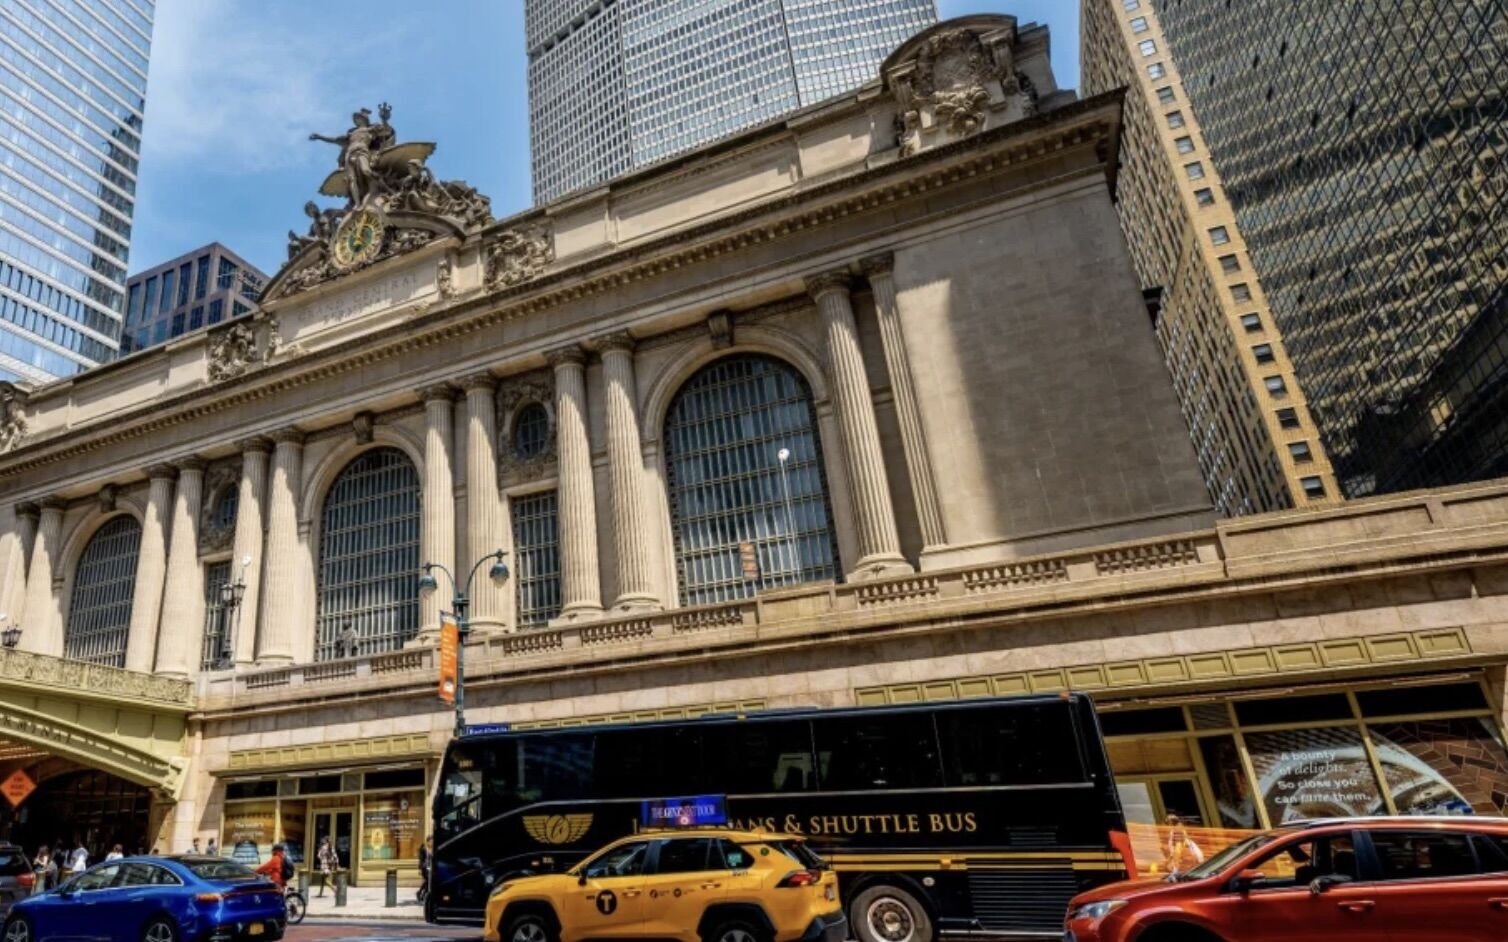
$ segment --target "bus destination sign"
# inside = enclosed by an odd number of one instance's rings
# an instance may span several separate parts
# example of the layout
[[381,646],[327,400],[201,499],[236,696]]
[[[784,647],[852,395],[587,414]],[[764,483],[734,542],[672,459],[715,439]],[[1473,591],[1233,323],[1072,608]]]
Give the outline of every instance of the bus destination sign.
[[693,796],[692,797],[644,800],[641,804],[641,824],[645,827],[693,827],[723,825],[727,823],[726,803],[723,795]]

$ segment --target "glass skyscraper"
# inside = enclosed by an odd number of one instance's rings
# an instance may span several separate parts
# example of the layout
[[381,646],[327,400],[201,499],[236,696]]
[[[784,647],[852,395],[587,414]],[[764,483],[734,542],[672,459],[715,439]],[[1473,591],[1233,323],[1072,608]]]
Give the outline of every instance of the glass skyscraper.
[[1134,6],[1156,10],[1167,49],[1152,48],[1146,61],[1175,65],[1262,284],[1342,488],[1350,497],[1508,476],[1508,85],[1508,0],[1244,0],[1236,4],[1193,0],[1116,0],[1135,18]]
[[545,202],[877,79],[879,65],[890,51],[937,20],[934,0],[526,0],[526,15],[534,201]]
[[39,383],[69,375],[114,358],[119,347],[154,10],[153,0],[5,0],[0,3],[0,380]]

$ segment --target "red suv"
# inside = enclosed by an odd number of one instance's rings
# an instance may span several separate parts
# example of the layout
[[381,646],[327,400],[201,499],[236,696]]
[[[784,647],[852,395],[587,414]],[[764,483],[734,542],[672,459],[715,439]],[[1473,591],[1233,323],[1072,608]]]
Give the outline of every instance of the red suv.
[[1397,818],[1339,819],[1307,822],[1260,833],[1231,846],[1176,879],[1129,881],[1102,886],[1073,899],[1065,924],[1064,942],[1501,942],[1508,938],[1508,818]]

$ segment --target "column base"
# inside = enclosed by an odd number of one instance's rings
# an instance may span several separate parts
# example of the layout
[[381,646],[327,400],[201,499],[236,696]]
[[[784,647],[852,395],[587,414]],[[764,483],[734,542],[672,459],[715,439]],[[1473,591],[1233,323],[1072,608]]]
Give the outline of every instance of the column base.
[[514,633],[514,629],[501,621],[490,619],[483,621],[472,619],[470,626],[470,638],[474,640]]
[[913,574],[916,568],[900,554],[876,554],[862,558],[851,572],[846,577],[849,582],[869,581],[894,576]]
[[605,617],[605,613],[601,607],[583,605],[563,610],[556,618],[550,620],[546,625],[551,628],[572,625],[600,620]]
[[656,597],[645,595],[625,595],[615,600],[611,607],[610,614],[613,615],[656,612],[663,610],[663,606]]
[[254,665],[257,668],[285,667],[290,666],[295,662],[291,655],[289,656],[265,656],[255,660]]

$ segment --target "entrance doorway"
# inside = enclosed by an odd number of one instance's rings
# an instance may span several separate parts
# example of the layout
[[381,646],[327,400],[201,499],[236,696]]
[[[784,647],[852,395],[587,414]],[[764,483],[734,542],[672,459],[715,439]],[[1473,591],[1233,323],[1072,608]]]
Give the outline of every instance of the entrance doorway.
[[334,846],[340,869],[350,872],[355,809],[331,809],[313,811],[313,825],[310,842],[306,845],[305,860],[312,874],[318,873],[319,864],[317,852],[322,840],[328,836]]
[[146,850],[151,798],[148,789],[102,771],[86,770],[54,772],[54,767],[68,764],[59,759],[27,769],[39,786],[19,807],[6,813],[4,823],[5,837],[33,854],[44,844],[71,849],[81,843],[89,850],[91,860],[98,860],[118,842],[127,854]]

